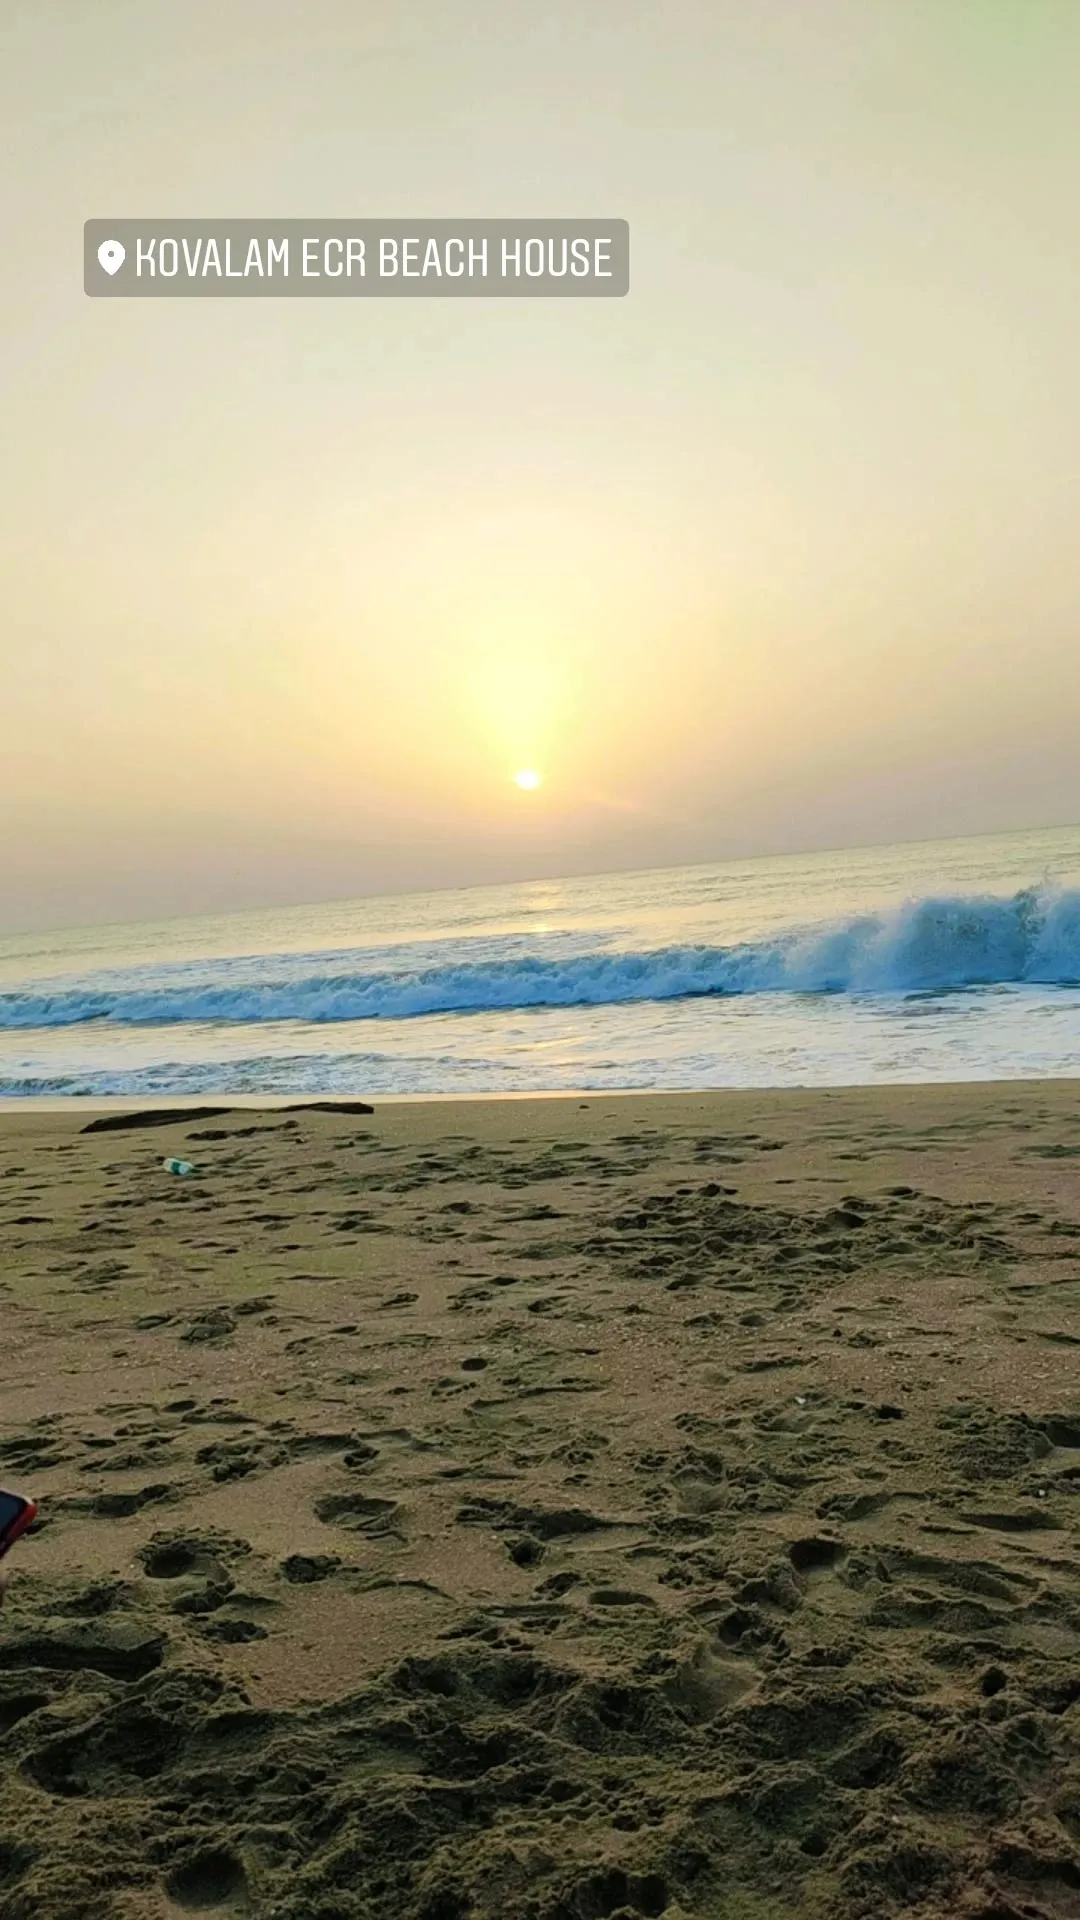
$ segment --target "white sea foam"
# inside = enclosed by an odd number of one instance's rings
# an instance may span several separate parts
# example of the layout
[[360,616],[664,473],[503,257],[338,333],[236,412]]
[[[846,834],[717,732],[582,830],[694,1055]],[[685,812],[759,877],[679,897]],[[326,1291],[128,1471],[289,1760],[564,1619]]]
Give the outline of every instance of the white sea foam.
[[1022,983],[1067,987],[1080,983],[1080,890],[1024,890],[1007,897],[927,896],[894,909],[731,944],[694,944],[590,950],[576,937],[567,952],[558,942],[485,941],[477,958],[468,939],[444,943],[437,959],[428,943],[414,954],[399,946],[391,964],[370,950],[217,961],[148,978],[147,969],[98,974],[93,980],[0,993],[0,1029],[42,1029],[105,1021],[121,1026],[303,1022],[312,1024],[547,1008],[599,1007],[639,1002],[764,994],[903,995]]

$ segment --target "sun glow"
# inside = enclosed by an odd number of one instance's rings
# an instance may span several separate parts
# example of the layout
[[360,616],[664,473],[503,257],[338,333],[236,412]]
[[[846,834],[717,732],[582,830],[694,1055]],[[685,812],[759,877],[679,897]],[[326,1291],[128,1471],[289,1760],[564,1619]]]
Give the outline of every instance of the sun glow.
[[514,780],[519,789],[526,791],[535,791],[542,784],[542,777],[537,771],[530,769],[523,769],[514,774]]

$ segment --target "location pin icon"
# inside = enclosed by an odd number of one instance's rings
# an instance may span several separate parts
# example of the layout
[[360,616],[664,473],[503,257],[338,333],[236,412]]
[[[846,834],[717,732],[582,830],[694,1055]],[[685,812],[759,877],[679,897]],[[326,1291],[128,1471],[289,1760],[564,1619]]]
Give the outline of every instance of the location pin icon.
[[112,238],[101,243],[97,250],[97,257],[101,266],[110,276],[116,273],[123,263],[127,253],[122,243]]

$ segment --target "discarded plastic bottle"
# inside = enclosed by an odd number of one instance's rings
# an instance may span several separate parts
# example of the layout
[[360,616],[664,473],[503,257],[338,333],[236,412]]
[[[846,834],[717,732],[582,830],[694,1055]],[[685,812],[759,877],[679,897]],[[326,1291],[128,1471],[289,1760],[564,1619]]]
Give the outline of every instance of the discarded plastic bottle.
[[195,1175],[197,1170],[193,1164],[182,1159],[174,1158],[168,1158],[163,1161],[163,1169],[173,1175],[184,1177],[189,1177]]

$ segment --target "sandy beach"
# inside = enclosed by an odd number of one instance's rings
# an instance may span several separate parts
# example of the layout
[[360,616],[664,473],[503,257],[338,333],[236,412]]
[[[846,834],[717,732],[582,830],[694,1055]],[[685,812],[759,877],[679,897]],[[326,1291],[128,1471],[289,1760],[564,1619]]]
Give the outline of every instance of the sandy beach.
[[[40,1522],[16,1550],[0,1631],[0,1911],[11,1920],[161,1920],[194,1912],[255,1920],[772,1920],[781,1916],[1080,1916],[1080,1087],[1063,1083],[389,1105],[368,1115],[250,1110],[86,1133],[91,1113],[0,1115],[0,1295],[5,1363],[0,1480],[39,1499]],[[163,1171],[167,1154],[197,1163],[190,1180]]]

